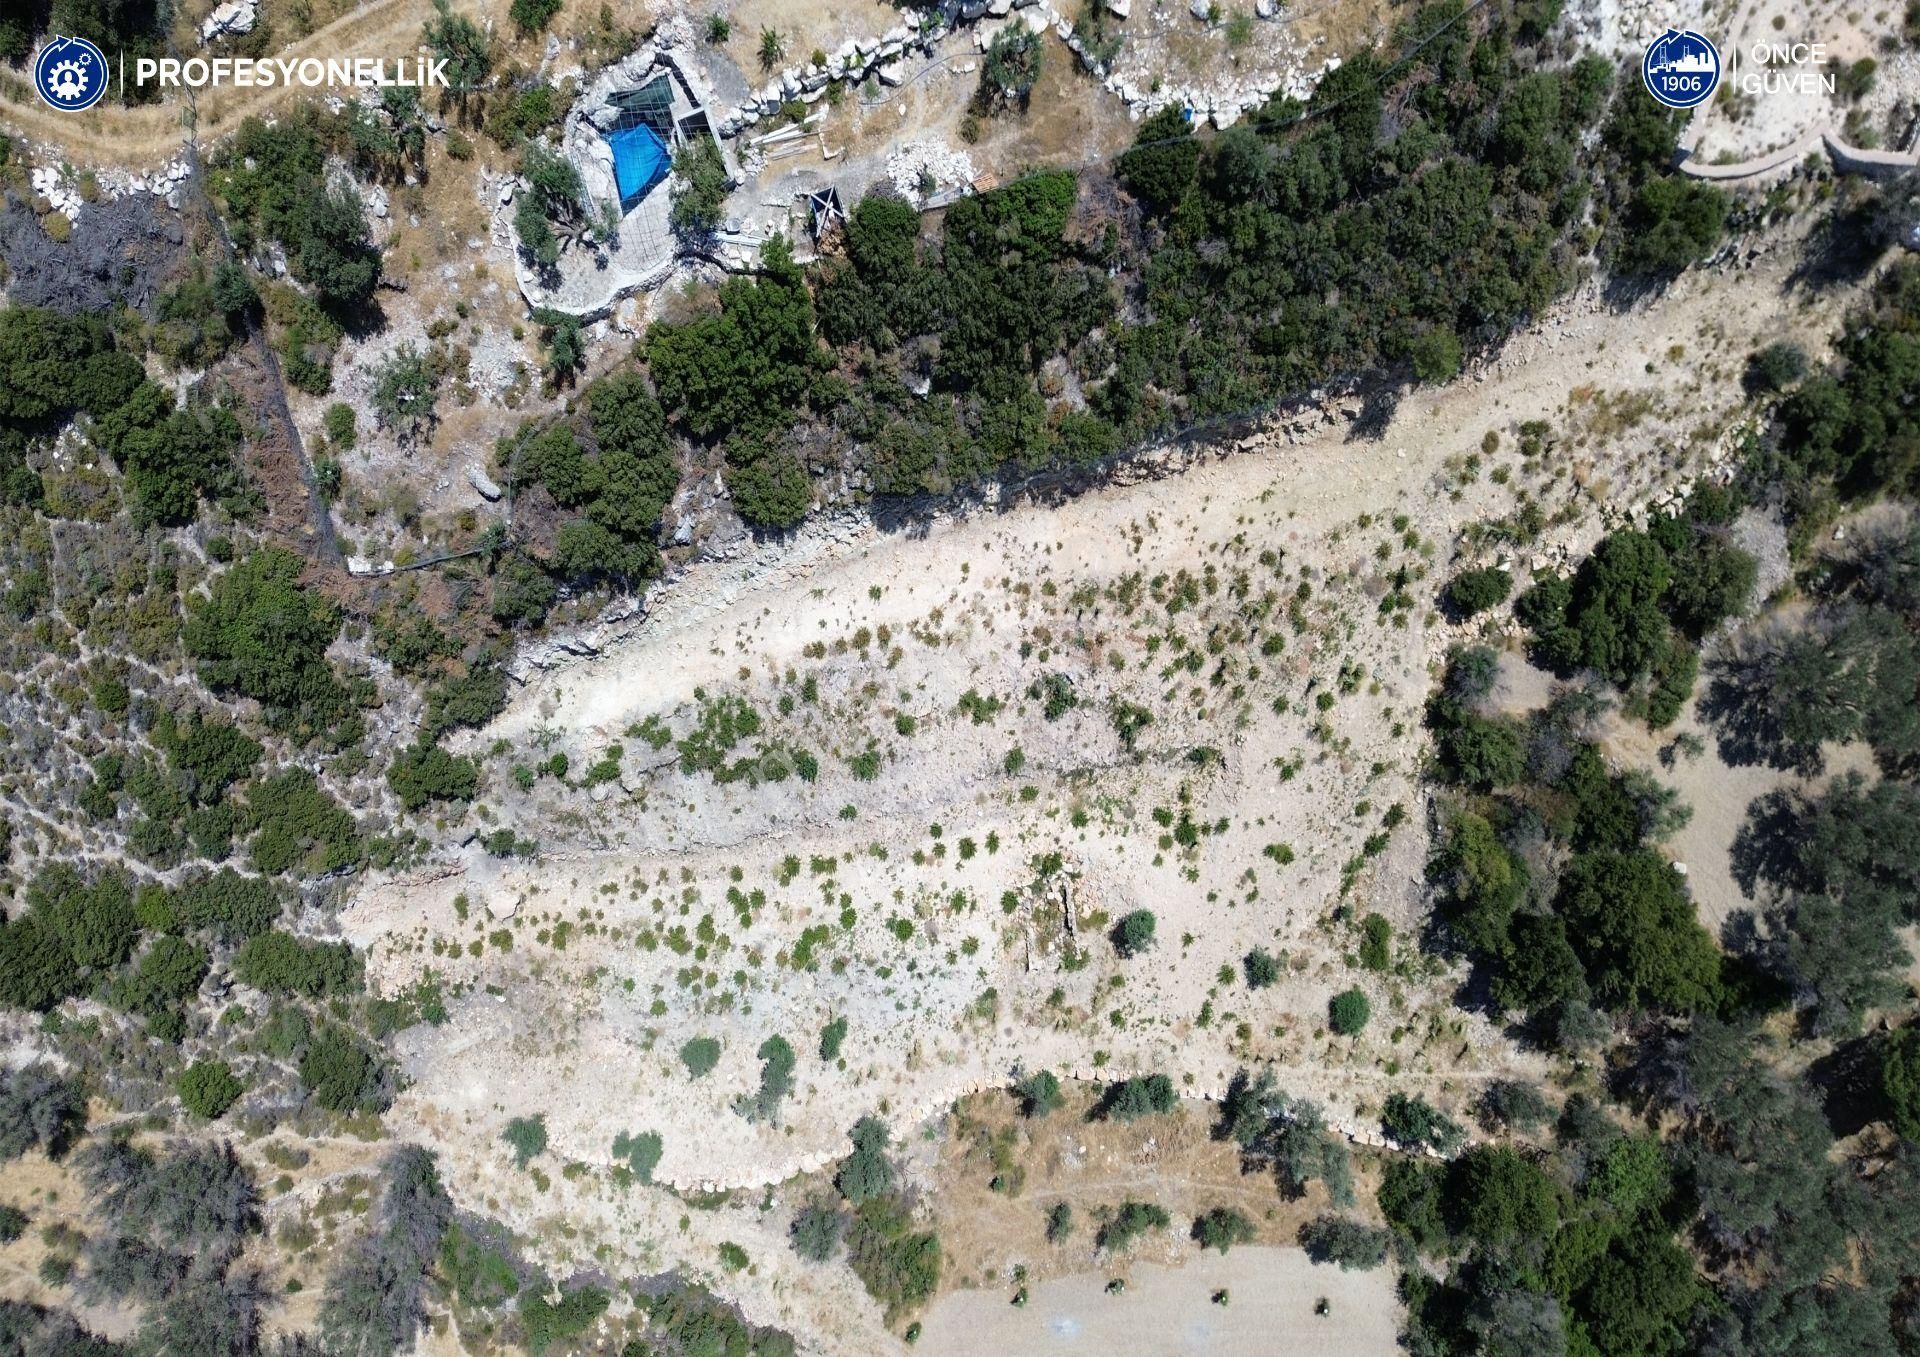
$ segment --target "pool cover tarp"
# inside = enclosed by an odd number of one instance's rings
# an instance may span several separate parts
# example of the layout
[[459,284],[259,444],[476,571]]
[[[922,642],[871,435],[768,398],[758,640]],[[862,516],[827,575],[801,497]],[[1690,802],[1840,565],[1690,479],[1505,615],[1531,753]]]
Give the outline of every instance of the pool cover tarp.
[[623,208],[631,206],[664,177],[670,168],[670,153],[652,127],[642,124],[604,134],[613,152],[616,183]]

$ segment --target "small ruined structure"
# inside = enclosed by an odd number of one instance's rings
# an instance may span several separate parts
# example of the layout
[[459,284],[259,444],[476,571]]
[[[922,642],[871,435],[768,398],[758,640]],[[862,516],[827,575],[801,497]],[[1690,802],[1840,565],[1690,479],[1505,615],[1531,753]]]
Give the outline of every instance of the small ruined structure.
[[806,196],[809,232],[816,244],[836,231],[844,224],[847,215],[835,186],[829,185],[822,189],[809,192]]
[[[695,139],[713,137],[699,78],[671,59],[667,44],[650,42],[629,57],[603,70],[575,103],[563,125],[560,153],[578,169],[589,205],[617,214],[617,231],[596,249],[566,251],[555,269],[539,270],[519,249],[512,225],[512,202],[525,185],[510,180],[499,195],[494,228],[496,240],[513,248],[518,282],[527,303],[593,319],[606,315],[621,298],[662,283],[674,265],[677,243],[672,230],[670,178],[674,156]],[[741,176],[729,152],[721,145],[722,160],[736,181]]]

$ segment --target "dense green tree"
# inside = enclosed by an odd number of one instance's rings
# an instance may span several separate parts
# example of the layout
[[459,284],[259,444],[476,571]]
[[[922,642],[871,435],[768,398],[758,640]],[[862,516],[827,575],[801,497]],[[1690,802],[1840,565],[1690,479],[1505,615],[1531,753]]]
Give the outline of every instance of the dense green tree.
[[388,770],[387,781],[405,809],[417,812],[433,801],[470,801],[478,790],[478,765],[471,758],[451,755],[437,745],[422,741],[396,754]]
[[1063,1106],[1064,1099],[1058,1079],[1051,1071],[1040,1070],[1022,1077],[1013,1085],[1013,1094],[1020,1104],[1022,1115],[1032,1118],[1044,1117]]
[[1423,1100],[1397,1091],[1388,1095],[1383,1108],[1382,1125],[1388,1137],[1403,1147],[1412,1150],[1434,1150],[1443,1154],[1450,1154],[1457,1150],[1465,1139],[1465,1129]]
[[347,1030],[336,1026],[325,1026],[313,1037],[299,1061],[299,1078],[321,1107],[336,1112],[349,1113],[382,1108],[387,1101],[381,1061]]
[[1113,1253],[1124,1251],[1143,1234],[1151,1230],[1164,1230],[1172,1223],[1169,1214],[1159,1206],[1129,1199],[1113,1210],[1101,1226],[1097,1236],[1097,1244],[1100,1249]]
[[1504,1146],[1476,1146],[1461,1154],[1449,1168],[1446,1178],[1446,1209],[1454,1231],[1493,1249],[1544,1244],[1559,1228],[1563,1205],[1561,1189],[1542,1169],[1517,1150]]
[[233,975],[243,983],[275,996],[297,994],[315,998],[349,992],[359,987],[361,976],[360,962],[348,944],[308,941],[277,930],[260,933],[247,939],[234,956]]
[[550,1142],[543,1113],[528,1117],[516,1117],[509,1120],[501,1136],[513,1150],[516,1167],[524,1171],[534,1158],[545,1152]]
[[[1200,144],[1193,138],[1191,125],[1180,107],[1171,104],[1143,122],[1130,149],[1119,160],[1115,169],[1122,183],[1152,210],[1164,213],[1178,204],[1195,182],[1200,159]],[[1231,176],[1236,183],[1246,176],[1245,172]],[[1233,149],[1241,150],[1243,143],[1234,143]]]
[[1453,610],[1462,616],[1472,616],[1504,602],[1511,592],[1512,578],[1509,572],[1497,567],[1483,567],[1460,572],[1446,586],[1446,601]]
[[461,95],[477,90],[485,83],[492,67],[491,43],[486,33],[472,20],[463,15],[453,13],[448,0],[435,0],[435,16],[424,23],[421,41],[446,63],[446,75],[449,89]]
[[1106,1115],[1123,1122],[1131,1122],[1152,1115],[1169,1113],[1178,1105],[1178,1096],[1169,1077],[1159,1074],[1132,1077],[1110,1086],[1101,1109]]
[[1533,630],[1542,656],[1560,669],[1594,668],[1622,686],[1645,672],[1663,655],[1667,645],[1667,619],[1660,607],[1673,577],[1666,554],[1647,534],[1623,529],[1603,539],[1566,585],[1540,584],[1520,600],[1516,613]]
[[1882,1054],[1881,1085],[1894,1129],[1909,1140],[1920,1144],[1920,1027],[1909,1026],[1888,1037]]
[[1044,64],[1044,51],[1038,34],[1022,24],[1008,24],[1001,27],[987,48],[982,69],[982,90],[1004,99],[1024,104],[1038,80]]
[[1344,1270],[1371,1270],[1385,1263],[1388,1253],[1389,1237],[1386,1231],[1368,1227],[1347,1217],[1324,1214],[1301,1226],[1298,1240],[1315,1263],[1334,1263]]
[[312,194],[303,205],[301,226],[292,260],[297,278],[312,285],[324,301],[354,308],[367,303],[380,277],[381,257],[371,241],[363,207],[358,194],[348,190],[321,190]]
[[802,408],[821,391],[820,378],[832,365],[831,355],[815,338],[812,296],[784,238],[776,237],[764,246],[758,278],[732,278],[721,286],[719,314],[682,324],[660,323],[649,329],[645,351],[662,406],[680,416],[689,432],[700,438],[720,438],[735,432],[763,433]]
[[834,1183],[845,1199],[854,1206],[892,1191],[895,1178],[893,1167],[886,1154],[890,1140],[885,1124],[872,1117],[864,1117],[849,1132],[855,1149],[840,1165]]
[[1447,920],[1464,947],[1476,953],[1497,955],[1504,950],[1514,912],[1526,894],[1528,878],[1524,862],[1501,842],[1491,822],[1476,812],[1462,811],[1453,818],[1444,844],[1433,863],[1432,873],[1445,887],[1448,899]]
[[253,553],[216,578],[207,599],[190,601],[182,639],[187,653],[198,661],[200,676],[211,688],[235,692],[275,707],[334,706],[340,701],[340,688],[324,656],[340,627],[339,609],[317,591],[301,587],[302,561],[280,548],[266,548]]
[[1269,953],[1260,947],[1249,952],[1243,960],[1243,968],[1249,989],[1260,989],[1270,987],[1278,981],[1280,974],[1280,963]]
[[1633,1009],[1653,1007],[1682,1010],[1710,1007],[1719,996],[1720,956],[1699,923],[1692,903],[1671,864],[1652,851],[1587,853],[1574,859],[1565,872],[1556,905],[1600,1002]]
[[694,242],[704,242],[720,228],[726,199],[733,185],[718,143],[710,136],[693,137],[676,150],[672,164],[674,178],[669,218],[670,224],[677,235]]
[[1251,1243],[1258,1233],[1251,1219],[1238,1209],[1230,1207],[1215,1207],[1197,1217],[1192,1228],[1193,1238],[1204,1248],[1213,1248],[1225,1255],[1234,1244]]

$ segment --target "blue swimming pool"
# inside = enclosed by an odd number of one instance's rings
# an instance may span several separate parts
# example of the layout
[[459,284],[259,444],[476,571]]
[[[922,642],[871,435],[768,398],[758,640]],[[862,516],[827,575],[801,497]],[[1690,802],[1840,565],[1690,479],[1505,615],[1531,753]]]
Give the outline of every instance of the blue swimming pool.
[[671,158],[668,149],[652,128],[642,124],[604,134],[613,153],[616,182],[623,209],[628,209],[668,174]]

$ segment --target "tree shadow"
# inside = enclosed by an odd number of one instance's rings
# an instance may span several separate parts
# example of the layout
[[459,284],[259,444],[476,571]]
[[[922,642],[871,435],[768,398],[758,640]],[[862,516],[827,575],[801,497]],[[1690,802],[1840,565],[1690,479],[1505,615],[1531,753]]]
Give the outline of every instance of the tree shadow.
[[1346,434],[1345,442],[1378,442],[1384,439],[1401,402],[1407,393],[1406,388],[1397,383],[1376,385],[1370,388],[1364,394],[1361,408]]
[[1881,199],[1878,193],[1861,196],[1830,213],[1807,237],[1800,260],[1785,280],[1787,288],[1821,292],[1860,283],[1871,274],[1888,249],[1879,221]]
[[1836,1138],[1849,1137],[1887,1115],[1886,1102],[1882,1088],[1880,1040],[1871,1035],[1852,1038],[1813,1062],[1806,1071],[1807,1082],[1817,1093],[1830,1129]]
[[1713,728],[1718,756],[1729,766],[1762,766],[1809,776],[1819,773],[1823,761],[1818,747],[1789,739],[1776,718],[1728,668],[1714,675],[1699,698],[1697,708],[1703,720]]
[[1676,273],[1621,275],[1611,277],[1600,293],[1603,303],[1616,312],[1626,312],[1656,300],[1680,274]]
[[1796,798],[1784,790],[1761,795],[1749,804],[1746,821],[1738,830],[1729,849],[1729,870],[1742,892],[1749,899],[1755,898],[1760,880],[1782,885],[1790,883],[1800,867],[1797,846],[1802,810]]

